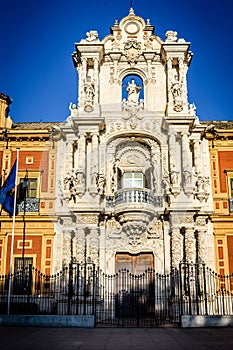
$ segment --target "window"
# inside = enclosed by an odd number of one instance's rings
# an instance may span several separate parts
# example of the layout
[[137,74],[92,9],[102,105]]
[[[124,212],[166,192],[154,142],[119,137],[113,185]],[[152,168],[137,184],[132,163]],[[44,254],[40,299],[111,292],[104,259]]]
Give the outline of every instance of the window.
[[134,173],[124,173],[123,176],[123,188],[143,188],[144,186],[144,175],[141,173],[136,172]]
[[[22,295],[31,293],[31,286],[29,272],[29,265],[33,265],[33,258],[31,257],[23,257],[25,258],[20,257],[16,257],[14,260],[14,268],[15,276],[13,280],[13,293],[17,295]],[[23,272],[22,269],[26,269]]]
[[19,198],[23,199],[24,198],[36,198],[37,196],[37,179],[33,178],[26,178],[26,177],[20,179],[19,197]]

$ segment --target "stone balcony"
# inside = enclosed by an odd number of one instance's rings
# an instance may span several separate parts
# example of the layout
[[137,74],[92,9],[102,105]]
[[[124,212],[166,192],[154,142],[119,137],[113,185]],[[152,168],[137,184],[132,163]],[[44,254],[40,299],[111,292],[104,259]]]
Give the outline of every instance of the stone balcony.
[[137,188],[129,188],[125,189],[118,190],[115,196],[107,196],[106,201],[106,206],[114,208],[114,213],[120,215],[126,213],[128,215],[131,213],[134,217],[139,214],[145,215],[149,214],[149,215],[154,213],[155,209],[161,209],[163,206],[163,196],[154,196],[153,191],[145,188],[141,189]]

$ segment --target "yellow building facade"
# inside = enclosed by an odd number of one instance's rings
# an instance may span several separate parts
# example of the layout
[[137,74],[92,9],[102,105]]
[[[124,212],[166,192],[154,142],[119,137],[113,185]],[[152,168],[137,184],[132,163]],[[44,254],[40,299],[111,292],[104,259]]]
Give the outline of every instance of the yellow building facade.
[[216,272],[222,275],[228,275],[233,273],[233,122],[228,121],[224,122],[213,122],[206,127],[205,136],[209,141],[209,146],[211,165],[212,191],[213,199],[213,215],[211,216],[213,227],[215,246]]
[[[30,264],[43,273],[48,274],[52,274],[54,230],[54,223],[57,219],[55,213],[56,164],[56,137],[54,137],[54,127],[57,127],[57,123],[13,123],[9,115],[9,106],[11,102],[9,96],[0,93],[0,164],[1,186],[4,183],[15,161],[18,148],[17,197],[17,214],[15,219],[14,240],[12,267],[13,271],[19,268],[25,267]],[[8,274],[10,270],[10,255],[12,238],[13,220],[1,207],[0,224],[0,275]]]

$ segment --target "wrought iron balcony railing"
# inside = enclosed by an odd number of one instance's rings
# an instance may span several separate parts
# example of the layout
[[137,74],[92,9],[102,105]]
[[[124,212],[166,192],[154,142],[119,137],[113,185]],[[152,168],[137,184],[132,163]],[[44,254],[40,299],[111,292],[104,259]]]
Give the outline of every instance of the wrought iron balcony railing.
[[24,199],[17,199],[17,211],[20,212],[39,212],[39,207],[40,199],[38,198],[28,198]]
[[141,203],[150,204],[156,207],[162,207],[163,203],[162,196],[154,196],[153,192],[151,190],[147,189],[142,189],[130,188],[132,189],[127,189],[119,190],[116,194],[115,196],[108,196],[107,199],[107,205],[109,206],[113,206],[125,203]]

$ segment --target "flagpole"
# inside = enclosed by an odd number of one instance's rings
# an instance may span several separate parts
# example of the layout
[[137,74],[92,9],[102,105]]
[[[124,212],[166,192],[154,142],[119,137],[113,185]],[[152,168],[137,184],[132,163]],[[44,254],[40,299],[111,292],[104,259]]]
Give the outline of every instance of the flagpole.
[[14,244],[14,240],[15,222],[16,210],[17,192],[17,177],[18,171],[19,153],[19,148],[17,148],[16,151],[17,151],[16,158],[17,163],[16,164],[16,171],[15,182],[14,201],[13,217],[12,228],[12,237],[11,244],[10,263],[9,284],[8,289],[8,294],[7,311],[7,315],[10,315],[10,300],[11,296],[12,278],[12,268],[13,258]]

